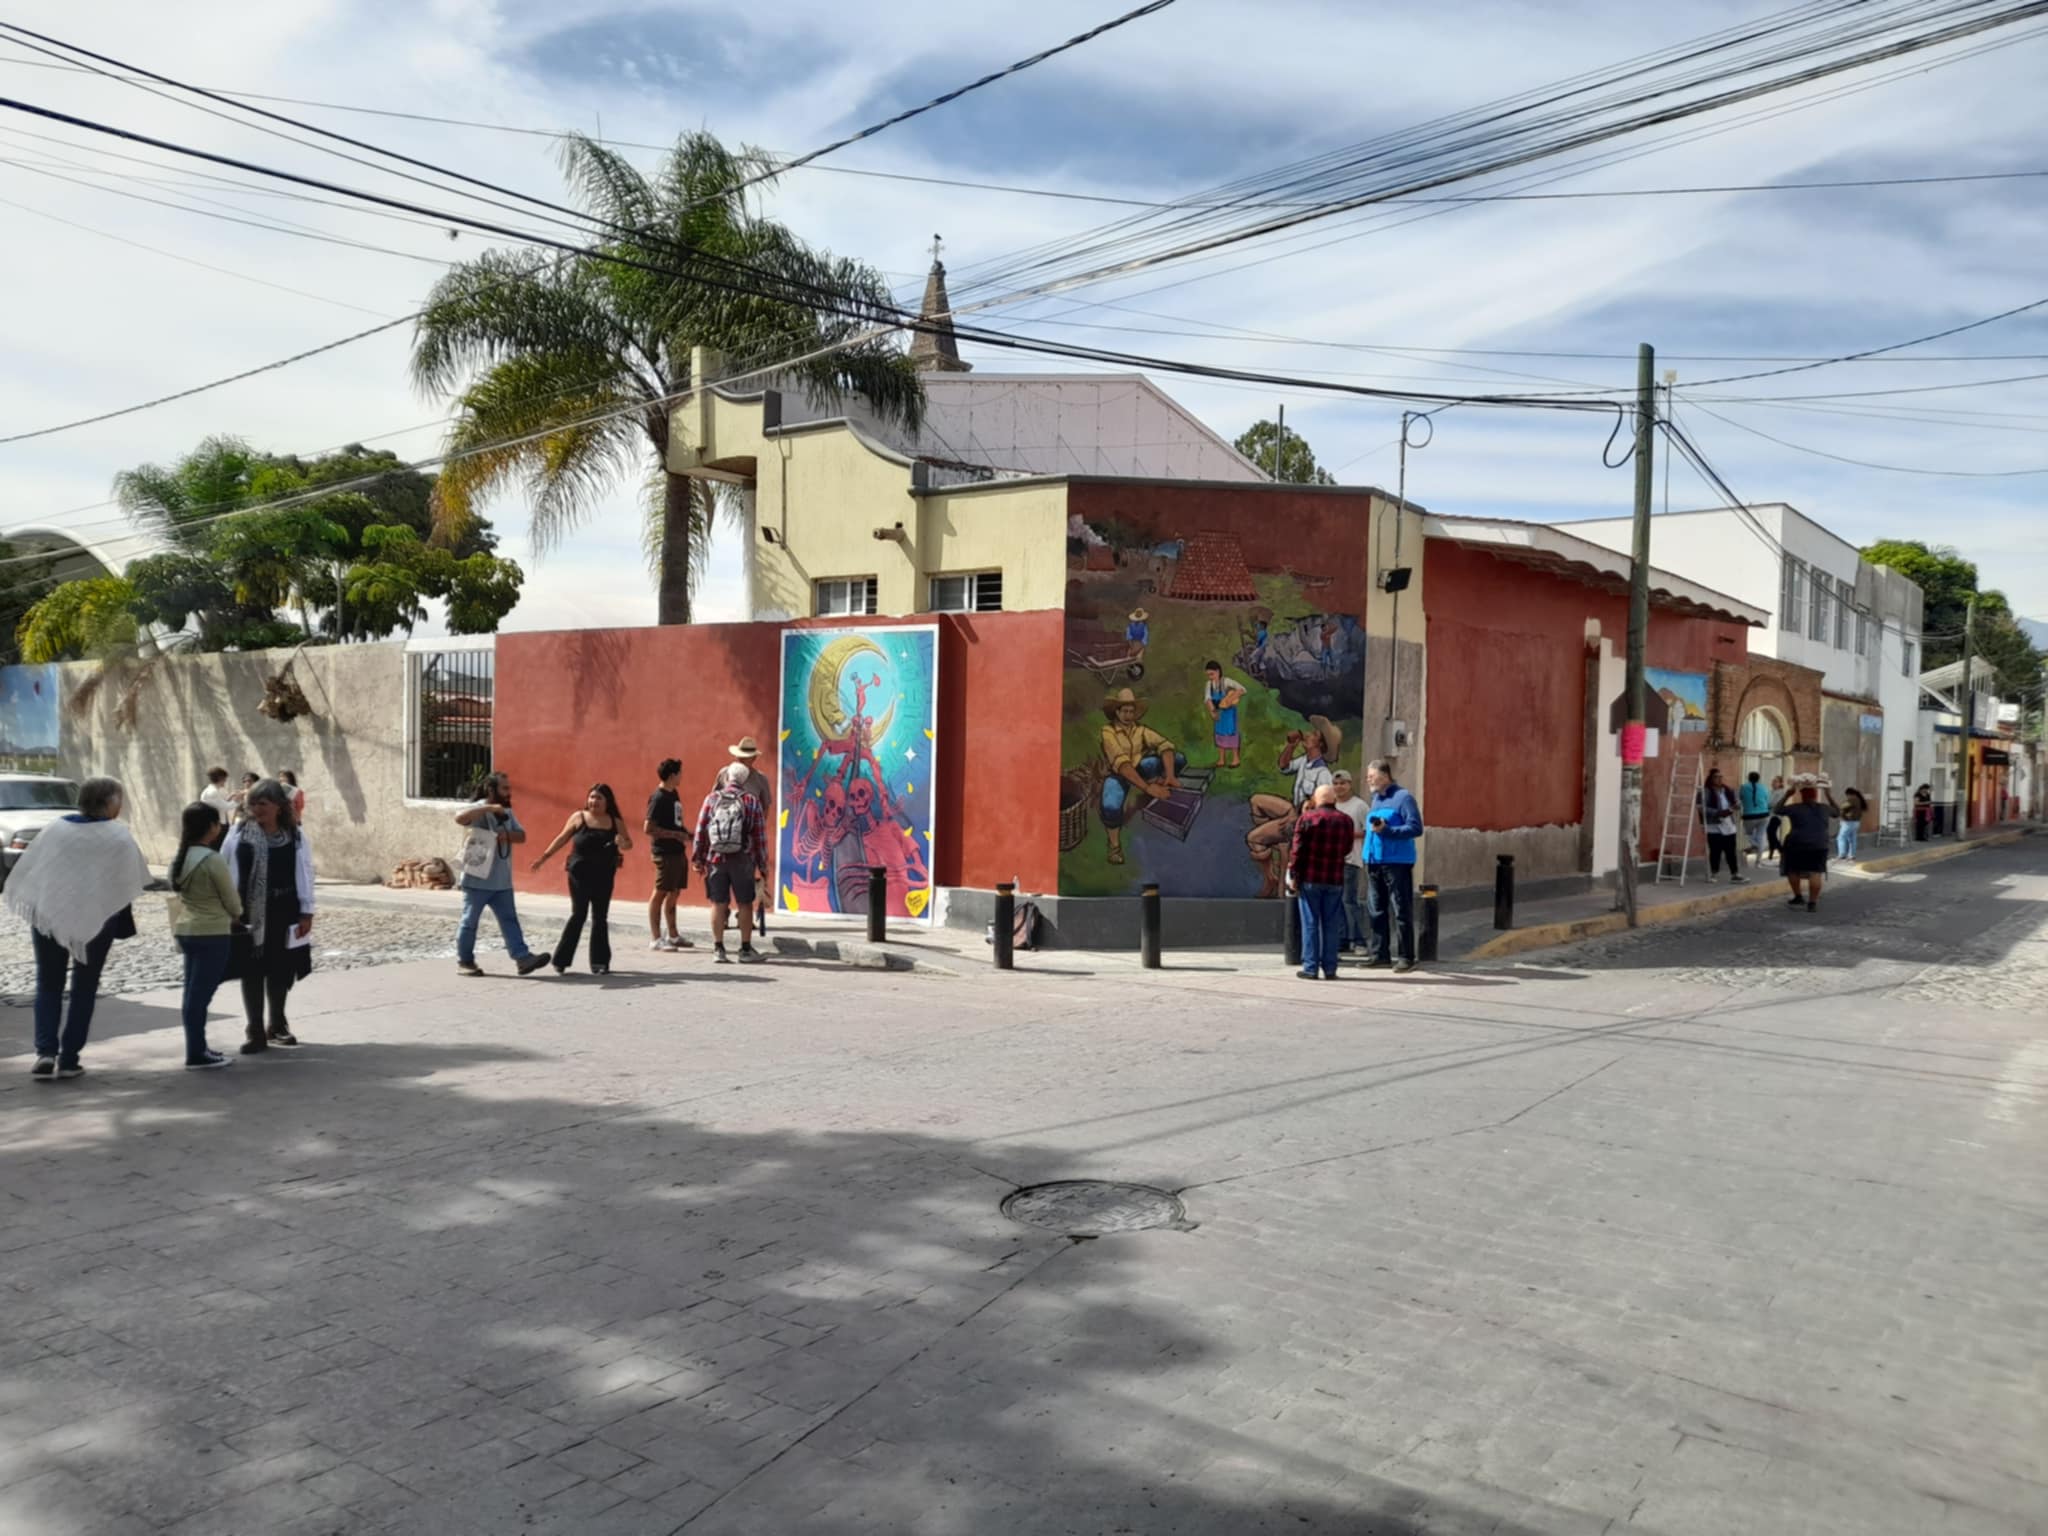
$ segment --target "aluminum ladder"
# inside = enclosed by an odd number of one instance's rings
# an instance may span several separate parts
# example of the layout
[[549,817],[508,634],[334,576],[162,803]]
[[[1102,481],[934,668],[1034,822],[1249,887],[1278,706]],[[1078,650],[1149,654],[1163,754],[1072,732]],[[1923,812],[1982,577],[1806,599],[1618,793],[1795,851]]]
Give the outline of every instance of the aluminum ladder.
[[[1657,883],[1673,881],[1681,885],[1686,883],[1692,850],[1695,798],[1702,780],[1700,755],[1673,750],[1656,879]],[[1675,862],[1676,874],[1669,872]]]

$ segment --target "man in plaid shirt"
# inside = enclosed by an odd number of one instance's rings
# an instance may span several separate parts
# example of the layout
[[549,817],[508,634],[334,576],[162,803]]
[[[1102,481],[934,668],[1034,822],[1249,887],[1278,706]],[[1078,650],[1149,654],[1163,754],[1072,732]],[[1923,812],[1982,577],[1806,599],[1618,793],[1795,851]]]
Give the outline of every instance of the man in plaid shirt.
[[1295,826],[1288,862],[1288,882],[1299,900],[1302,936],[1302,979],[1318,979],[1335,979],[1346,927],[1343,905],[1344,869],[1357,832],[1351,817],[1336,808],[1337,790],[1329,783],[1316,788],[1310,806],[1303,811]]
[[720,772],[716,787],[700,808],[692,850],[692,862],[703,877],[710,902],[715,962],[729,963],[724,941],[729,913],[736,912],[740,936],[739,962],[760,964],[763,958],[752,945],[757,870],[770,889],[774,888],[765,839],[765,817],[759,800],[744,791],[750,765],[734,762]]

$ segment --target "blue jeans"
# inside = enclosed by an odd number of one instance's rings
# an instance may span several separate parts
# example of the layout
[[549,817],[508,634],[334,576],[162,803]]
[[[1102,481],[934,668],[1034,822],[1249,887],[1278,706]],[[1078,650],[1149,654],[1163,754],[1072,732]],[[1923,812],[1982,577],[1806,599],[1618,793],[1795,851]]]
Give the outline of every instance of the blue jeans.
[[1365,866],[1367,878],[1367,908],[1371,931],[1369,961],[1375,965],[1390,960],[1390,936],[1394,952],[1391,958],[1412,962],[1415,954],[1412,912],[1413,865],[1376,863]]
[[[1113,775],[1104,781],[1101,792],[1101,817],[1105,828],[1119,828],[1126,823],[1129,801],[1138,793],[1126,780]],[[1135,766],[1139,775],[1147,784],[1159,782],[1165,775],[1164,763],[1159,755],[1151,754],[1140,759]],[[1186,755],[1177,751],[1173,755],[1176,776],[1187,769]]]
[[1364,899],[1362,893],[1364,870],[1362,866],[1346,864],[1342,899],[1345,918],[1345,942],[1354,947],[1368,946],[1369,942],[1364,914]]
[[1302,975],[1314,978],[1319,966],[1322,977],[1333,978],[1337,975],[1340,948],[1345,932],[1344,887],[1334,884],[1305,884],[1299,887],[1298,897],[1301,921]]
[[[112,932],[104,931],[88,944],[84,961],[75,963],[67,947],[39,930],[32,931],[37,973],[37,987],[33,1014],[35,1051],[38,1057],[55,1057],[61,1065],[75,1065],[88,1036],[102,970],[113,941]],[[70,983],[70,1008],[66,1018],[64,1000],[67,975]]]
[[182,1014],[187,1064],[195,1064],[204,1060],[207,1050],[206,1022],[209,1006],[224,978],[229,964],[233,941],[229,935],[179,937],[177,942],[184,955]]
[[1839,828],[1837,838],[1837,853],[1840,858],[1847,860],[1856,859],[1860,834],[1860,823],[1844,820]]
[[509,953],[515,962],[529,958],[531,952],[526,942],[517,916],[513,889],[484,890],[463,887],[463,909],[457,933],[458,962],[466,965],[474,963],[476,937],[482,915],[487,911],[495,917]]

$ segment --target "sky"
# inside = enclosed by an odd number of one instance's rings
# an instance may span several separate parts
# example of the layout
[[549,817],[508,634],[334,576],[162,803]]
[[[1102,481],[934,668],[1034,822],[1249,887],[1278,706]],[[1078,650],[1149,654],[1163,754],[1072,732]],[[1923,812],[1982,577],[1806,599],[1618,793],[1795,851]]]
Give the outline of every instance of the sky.
[[[1743,499],[1789,502],[1848,539],[1915,538],[1959,547],[2024,615],[2048,620],[2047,473],[2048,427],[2048,308],[1888,357],[1736,384],[1705,382],[1775,364],[1717,359],[1837,356],[1939,331],[2047,297],[2048,179],[2008,173],[2048,170],[2048,26],[2000,50],[1865,88],[1867,73],[1783,96],[1766,120],[1698,119],[1683,143],[1627,142],[1632,158],[1550,183],[1549,191],[1593,191],[1998,174],[2007,179],[1888,187],[1439,205],[1334,217],[1287,237],[976,315],[976,323],[1028,335],[1314,379],[1432,391],[1632,390],[1639,341],[1677,373],[1676,419]],[[872,264],[913,301],[940,232],[957,303],[1006,293],[975,282],[1013,252],[1091,229],[1129,211],[1112,205],[847,174],[860,169],[1122,198],[1171,199],[1776,10],[1775,2],[1646,7],[1621,0],[1461,0],[1404,9],[1322,0],[1260,0],[1180,0],[1165,11],[784,177],[763,206],[813,243]],[[273,103],[276,110],[539,196],[564,196],[554,152],[548,129],[658,145],[694,128],[787,154],[809,149],[1107,19],[1122,0],[626,4],[581,0],[337,0],[183,8],[107,0],[71,11],[0,3],[0,16],[193,84],[494,124],[477,129]],[[0,110],[1,437],[147,400],[411,313],[444,266],[485,248],[479,236],[200,182],[172,156]],[[195,398],[0,449],[0,530],[56,525],[129,554],[139,548],[109,500],[114,474],[228,432],[267,450],[306,453],[363,440],[415,459],[439,448],[449,406],[411,387],[406,327]],[[1438,512],[1558,521],[1626,512],[1633,473],[1602,465],[1612,417],[1464,406],[1437,415],[1429,445],[1408,453],[1407,494]],[[565,545],[535,553],[517,490],[486,508],[528,581],[507,629],[653,623],[633,477]],[[0,95],[441,207],[451,198],[114,81],[47,67],[0,41]],[[1279,406],[1342,482],[1395,485],[1400,404],[1161,373],[1159,383],[1228,438]],[[699,599],[702,617],[744,617],[737,551],[724,539]],[[965,342],[962,352],[983,373],[1073,366]],[[1672,510],[1720,502],[1681,462],[1668,475]],[[299,236],[229,222],[291,220]]]

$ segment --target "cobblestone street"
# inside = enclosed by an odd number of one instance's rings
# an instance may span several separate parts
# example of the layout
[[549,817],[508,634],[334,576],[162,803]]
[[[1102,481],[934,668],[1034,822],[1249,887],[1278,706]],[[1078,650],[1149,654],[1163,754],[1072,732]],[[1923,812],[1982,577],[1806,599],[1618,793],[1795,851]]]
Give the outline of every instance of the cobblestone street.
[[[969,1536],[1315,1532],[1418,1536],[1726,1536],[1737,1532],[2014,1536],[2048,1526],[2048,837],[1880,878],[1843,874],[1814,915],[1771,903],[1511,961],[1310,985],[1189,951],[1158,973],[1054,951],[963,976],[859,970],[787,957],[755,970],[641,951],[629,910],[611,978],[460,980],[447,963],[322,964],[293,1006],[303,1046],[200,1076],[179,1072],[175,996],[152,990],[103,1004],[79,1082],[30,1085],[26,1012],[15,1011],[0,1086],[0,1532],[39,1536],[637,1533]],[[1004,1216],[1016,1187],[1098,1177],[1176,1193],[1179,1224],[1081,1239]],[[363,960],[448,953],[448,921],[334,907],[322,940]],[[27,943],[4,933],[13,990]]]

